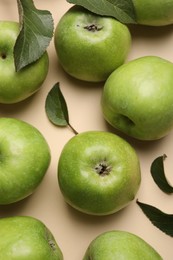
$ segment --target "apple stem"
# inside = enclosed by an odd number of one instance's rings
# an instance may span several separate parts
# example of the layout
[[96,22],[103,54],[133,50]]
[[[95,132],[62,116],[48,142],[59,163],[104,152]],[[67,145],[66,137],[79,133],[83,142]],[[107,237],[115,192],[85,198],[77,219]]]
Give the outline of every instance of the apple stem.
[[72,126],[70,123],[68,125],[75,135],[79,134],[78,133]]

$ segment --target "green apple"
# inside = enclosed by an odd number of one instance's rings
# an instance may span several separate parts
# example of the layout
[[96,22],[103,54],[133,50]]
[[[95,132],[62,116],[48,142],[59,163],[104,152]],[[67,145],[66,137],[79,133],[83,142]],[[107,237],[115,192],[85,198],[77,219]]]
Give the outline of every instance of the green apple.
[[121,260],[119,259],[126,260],[162,260],[162,257],[157,253],[155,249],[148,244],[148,243],[138,236],[129,232],[125,231],[114,230],[112,231],[108,231],[99,235],[92,241],[91,242],[87,249],[84,257],[83,260],[91,260],[89,259],[96,260]]
[[22,199],[28,196],[33,193],[42,180],[48,168],[50,161],[50,150],[48,145],[45,139],[41,133],[37,129],[31,125],[25,122],[18,119],[10,118],[0,118],[0,205],[13,203]]
[[1,232],[0,241],[0,259],[3,260],[59,260],[63,260],[63,256],[61,250],[56,242],[54,237],[50,230],[46,227],[44,223],[37,219],[32,217],[26,216],[13,216],[15,217],[0,218],[0,234]]
[[173,127],[173,63],[160,57],[152,56],[144,56],[131,61],[123,65],[113,72],[107,80],[104,87],[101,102],[104,117],[111,125],[128,135],[141,140],[154,140],[159,139],[168,134]]
[[19,33],[19,25],[17,22],[9,21],[0,21],[0,103],[10,104],[11,103],[15,103],[23,100],[27,98],[36,92],[41,86],[47,76],[49,64],[49,59],[46,51],[41,58],[35,62],[29,65],[17,72],[15,70],[13,51],[16,40]]
[[158,0],[154,1],[148,0],[132,0],[133,4],[134,4],[137,20],[138,23],[140,24],[154,26],[159,26],[168,25],[173,23],[173,0]]
[[76,209],[82,212],[93,215],[106,215],[111,214],[121,209],[130,203],[134,198],[139,188],[141,179],[140,170],[140,166],[137,154],[130,144],[120,137],[109,132],[95,131],[86,131],[75,136],[68,141],[64,147],[61,153],[58,164],[58,180],[60,189],[66,202]]
[[131,36],[128,27],[113,18],[100,16],[90,12],[82,7],[76,6],[72,6],[62,17],[56,27],[54,40],[55,46],[59,61],[62,66],[67,73],[76,78],[81,80],[94,82],[105,81],[112,71],[124,63],[131,47]]

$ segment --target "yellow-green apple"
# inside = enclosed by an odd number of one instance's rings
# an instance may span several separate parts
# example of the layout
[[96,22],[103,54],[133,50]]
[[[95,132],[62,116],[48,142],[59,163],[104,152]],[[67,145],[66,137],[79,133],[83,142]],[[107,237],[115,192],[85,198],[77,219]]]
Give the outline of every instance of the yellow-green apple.
[[107,80],[104,87],[101,102],[104,117],[111,125],[128,135],[140,140],[155,140],[163,137],[168,134],[173,127],[173,93],[172,89],[173,85],[173,63],[157,56],[144,56],[131,61],[123,65],[113,72]]
[[154,1],[148,0],[132,0],[135,9],[137,22],[140,24],[154,26],[161,26],[168,25],[173,23],[173,0],[158,0]]
[[32,217],[26,216],[14,216],[12,217],[0,218],[0,234],[1,232],[0,241],[0,259],[3,260],[20,260],[18,259],[25,260],[63,260],[62,252],[55,239],[51,232],[43,222],[38,219]]
[[95,131],[86,131],[75,136],[68,141],[64,147],[61,153],[58,164],[58,180],[60,189],[65,199],[65,201],[78,210],[85,213],[93,215],[106,215],[111,214],[121,209],[130,203],[134,198],[139,188],[141,179],[139,159],[133,147],[122,138],[109,132]]
[[40,59],[17,72],[16,72],[15,68],[13,50],[14,52],[14,47],[17,37],[19,33],[19,23],[12,21],[1,21],[0,24],[0,103],[4,103],[8,104],[12,103],[16,103],[23,100],[27,98],[36,92],[41,86],[47,76],[49,64],[49,60],[47,52],[44,53]]
[[50,150],[47,142],[43,136],[40,131],[31,125],[25,122],[18,119],[10,118],[0,118],[0,205],[13,203],[22,199],[23,199],[33,193],[42,180],[48,168],[50,161]]
[[159,254],[154,248],[141,238],[138,236],[132,233],[126,231],[114,230],[112,231],[108,231],[99,235],[94,239],[91,242],[87,249],[85,254],[83,258],[83,260],[88,260],[92,259],[93,260],[121,260],[119,259],[128,260],[162,260],[162,258]]
[[127,56],[129,52],[131,44],[131,36],[128,27],[115,19],[110,17],[105,17],[97,15],[81,7],[75,5],[68,10],[62,17],[57,25],[55,32],[54,42],[59,61],[62,66],[67,73],[76,78],[81,80],[97,82],[101,81],[105,81],[112,71],[125,62]]

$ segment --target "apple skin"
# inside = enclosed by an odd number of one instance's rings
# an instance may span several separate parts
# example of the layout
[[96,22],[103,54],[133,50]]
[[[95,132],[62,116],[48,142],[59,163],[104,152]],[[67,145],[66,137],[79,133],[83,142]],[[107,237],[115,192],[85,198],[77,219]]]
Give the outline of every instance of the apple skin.
[[139,188],[141,179],[139,160],[135,151],[130,144],[118,136],[114,135],[113,133],[98,131],[88,131],[78,134],[69,140],[64,147],[61,153],[58,164],[58,180],[60,189],[66,202],[79,211],[92,215],[108,215],[114,213],[129,204],[134,198]]
[[[56,27],[54,38],[55,46],[59,61],[65,71],[72,76],[78,79],[86,81],[95,82],[105,81],[112,71],[125,62],[131,46],[131,36],[127,26],[110,17],[99,16],[90,12],[82,7],[77,6],[73,6],[62,17]],[[94,26],[96,26],[97,30],[94,30]]]
[[159,0],[155,1],[147,0],[132,0],[133,4],[134,4],[137,20],[138,23],[140,24],[152,26],[161,26],[168,25],[173,23],[173,0]]
[[101,101],[101,105],[104,117],[109,124],[126,134],[140,140],[154,140],[159,139],[167,135],[171,130],[173,126],[173,97],[172,93],[173,79],[173,63],[159,57],[153,56],[144,56],[131,61],[123,65],[113,72],[107,80],[103,89]]
[[26,216],[16,216],[12,217],[0,218],[0,228],[1,232],[0,241],[0,253],[1,251],[0,259],[9,260],[63,260],[63,256],[61,250],[56,242],[54,237],[50,230],[46,227],[44,223],[37,219],[32,217]]
[[108,231],[99,235],[92,241],[91,242],[87,250],[83,259],[84,260],[91,260],[89,259],[96,260],[121,260],[119,259],[128,260],[162,260],[162,258],[156,251],[153,247],[152,247],[146,242],[143,239],[136,235],[126,231],[112,230],[114,231]]
[[49,60],[47,52],[44,53],[40,59],[17,72],[15,70],[13,51],[16,40],[19,33],[19,25],[17,22],[9,21],[1,21],[0,24],[0,103],[9,104],[16,103],[20,101],[24,100],[35,93],[40,88],[46,77],[48,72],[49,64]]
[[50,161],[50,150],[48,145],[45,139],[41,133],[34,127],[27,123],[18,119],[10,118],[0,118],[0,205],[10,204],[16,202],[25,198],[33,193],[42,180],[48,168]]

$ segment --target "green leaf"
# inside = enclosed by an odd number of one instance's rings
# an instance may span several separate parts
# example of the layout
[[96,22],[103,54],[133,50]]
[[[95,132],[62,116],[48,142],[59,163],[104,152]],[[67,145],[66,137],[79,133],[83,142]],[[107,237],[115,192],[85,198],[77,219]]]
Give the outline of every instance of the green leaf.
[[151,167],[150,172],[151,170],[151,174],[155,182],[162,191],[169,194],[173,193],[173,187],[169,184],[167,179],[166,178],[164,168],[164,161],[166,157],[166,155],[162,155],[164,156],[160,156],[155,159],[152,164]]
[[68,110],[66,102],[63,96],[59,86],[59,83],[56,83],[50,91],[47,96],[45,106],[46,113],[50,121],[54,124],[60,126],[65,126],[69,125],[69,121]]
[[147,204],[142,203],[138,201],[137,202],[137,203],[140,207],[146,216],[147,216],[154,226],[155,226],[163,232],[172,237],[173,237],[173,214],[167,214],[158,209],[157,208]]
[[108,16],[114,17],[115,18],[121,22],[124,23],[136,23],[136,17],[134,5],[132,0],[99,0],[101,1],[95,0],[67,0],[67,2],[78,5],[82,6],[90,11],[99,15]]
[[53,32],[54,28],[52,16],[50,12],[46,10],[40,10],[36,9],[34,5],[33,0],[17,0],[20,22],[20,32],[16,41],[14,48],[14,58],[16,71],[18,71],[26,66],[39,59],[43,54],[46,50],[53,36]]

